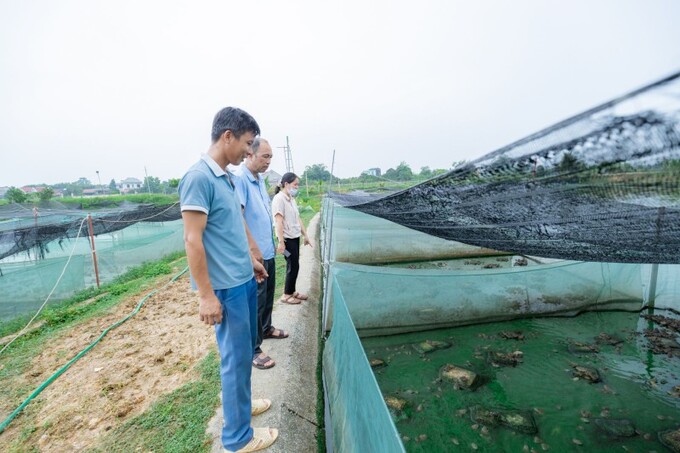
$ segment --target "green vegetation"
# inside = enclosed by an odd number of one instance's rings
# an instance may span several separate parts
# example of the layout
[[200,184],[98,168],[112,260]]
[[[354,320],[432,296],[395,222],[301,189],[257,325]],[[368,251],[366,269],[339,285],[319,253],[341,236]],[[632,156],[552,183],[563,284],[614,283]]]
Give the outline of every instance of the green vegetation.
[[327,168],[324,164],[314,164],[306,167],[304,173],[300,177],[301,181],[328,181],[331,175]]
[[5,194],[5,198],[11,203],[22,203],[27,201],[28,197],[23,191],[15,187],[10,187]]
[[179,198],[177,194],[170,195],[166,194],[147,194],[142,193],[138,194],[102,196],[90,197],[68,197],[59,199],[59,202],[68,205],[76,205],[83,209],[87,209],[110,208],[118,206],[124,202],[141,203],[147,203],[157,205],[162,205],[171,204],[177,202]]
[[51,199],[54,195],[54,190],[50,187],[45,187],[42,191],[38,193],[38,197],[40,201],[50,201]]
[[61,197],[55,200],[53,188],[48,187],[36,194],[27,195],[17,188],[10,188],[6,194],[4,199],[0,199],[0,206],[12,203],[38,204],[49,201],[57,201],[65,205],[79,208],[85,210],[93,209],[114,208],[126,202],[133,203],[145,203],[159,206],[171,204],[178,202],[179,198],[178,194],[146,193],[118,195]]
[[209,452],[211,447],[211,439],[206,433],[206,427],[215,412],[216,400],[215,396],[220,392],[219,357],[212,350],[196,368],[199,373],[199,378],[160,398],[145,412],[123,424],[104,437],[100,448],[91,451],[101,452],[120,451]]

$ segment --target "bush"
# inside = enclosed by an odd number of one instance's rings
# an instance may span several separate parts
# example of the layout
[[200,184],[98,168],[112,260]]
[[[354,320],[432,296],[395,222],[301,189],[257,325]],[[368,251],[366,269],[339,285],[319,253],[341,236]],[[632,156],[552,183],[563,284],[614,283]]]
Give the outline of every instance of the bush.
[[28,197],[23,191],[15,187],[10,187],[4,196],[12,203],[22,203],[26,201]]

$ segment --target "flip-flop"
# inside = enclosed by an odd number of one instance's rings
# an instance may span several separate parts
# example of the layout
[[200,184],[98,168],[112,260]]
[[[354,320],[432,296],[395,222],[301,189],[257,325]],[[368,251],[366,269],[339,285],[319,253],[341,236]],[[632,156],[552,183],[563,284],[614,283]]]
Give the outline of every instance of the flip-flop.
[[[275,362],[268,356],[266,354],[263,358],[258,353],[253,359],[252,363],[253,367],[260,369],[269,369],[275,366]],[[271,365],[267,365],[270,361]]]
[[275,328],[272,326],[269,330],[263,337],[265,339],[270,339],[268,338],[277,339],[283,339],[288,337],[289,336],[288,332],[284,331],[285,330]]
[[278,436],[278,430],[273,428],[253,428],[253,437],[245,446],[235,452],[225,449],[224,451],[228,453],[249,453],[266,449],[274,443]]
[[303,300],[308,300],[308,295],[297,292],[296,291],[293,295],[296,299]]
[[270,408],[272,403],[271,400],[262,398],[264,399],[255,399],[251,401],[251,416],[256,416],[262,414]]
[[279,302],[289,304],[300,304],[301,300],[291,295],[287,296],[283,295],[279,300]]

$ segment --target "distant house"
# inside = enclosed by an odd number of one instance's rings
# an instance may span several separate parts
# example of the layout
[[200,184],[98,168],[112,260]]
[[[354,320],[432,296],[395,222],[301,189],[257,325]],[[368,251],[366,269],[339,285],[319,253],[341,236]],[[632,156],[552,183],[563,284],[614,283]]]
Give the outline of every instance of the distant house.
[[11,187],[3,186],[1,187],[0,188],[0,198],[4,198],[4,197],[9,189]]
[[381,176],[381,169],[376,167],[374,168],[369,168],[369,169],[364,171],[362,174],[366,175],[375,176]]
[[[53,193],[52,198],[61,197],[63,198],[64,196],[63,190],[58,188],[52,188]],[[35,188],[37,193],[41,193],[41,192],[49,187],[50,186],[36,186]]]
[[39,188],[34,186],[23,186],[19,189],[26,194],[31,194],[40,192],[42,189],[42,187]]
[[143,181],[132,177],[130,177],[118,182],[116,185],[121,194],[127,194],[125,193],[135,192],[141,189],[143,185]]
[[108,192],[108,190],[104,188],[96,187],[98,188],[91,188],[83,189],[82,194],[84,196],[91,196],[102,195]]
[[267,172],[263,173],[263,177],[268,181],[270,187],[278,185],[282,177],[283,176],[273,170],[268,170]]

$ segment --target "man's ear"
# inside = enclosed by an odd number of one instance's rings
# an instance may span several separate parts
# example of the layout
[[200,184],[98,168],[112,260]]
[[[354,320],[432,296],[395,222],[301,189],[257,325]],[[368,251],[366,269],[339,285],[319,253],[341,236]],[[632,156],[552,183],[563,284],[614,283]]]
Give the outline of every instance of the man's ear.
[[225,143],[225,144],[229,145],[234,138],[233,132],[231,130],[227,129],[222,135],[221,138]]

